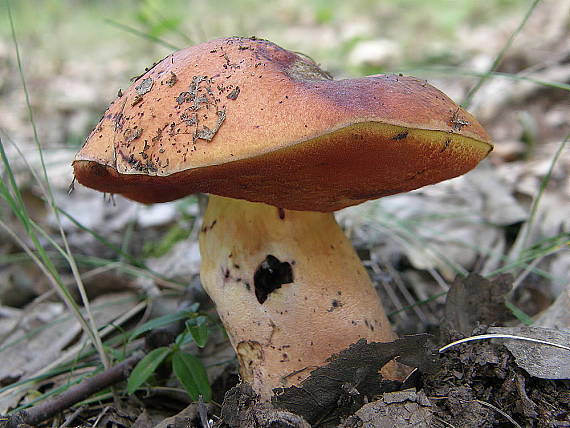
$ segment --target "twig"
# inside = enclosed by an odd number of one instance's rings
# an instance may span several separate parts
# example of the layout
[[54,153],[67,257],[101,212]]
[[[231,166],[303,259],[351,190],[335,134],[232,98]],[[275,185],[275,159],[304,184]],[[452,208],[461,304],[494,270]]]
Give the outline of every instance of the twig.
[[207,409],[202,397],[200,394],[198,405],[198,412],[203,428],[210,428],[210,424],[207,415]]
[[512,417],[505,412],[490,403],[480,400],[470,400],[470,401],[479,403],[480,404],[494,410],[495,411],[503,416],[512,423],[515,427],[520,428],[522,428]]
[[64,428],[71,424],[85,409],[85,406],[81,406],[75,410],[72,415],[71,415],[67,418],[66,419],[63,424],[60,428]]
[[58,396],[47,400],[29,409],[19,412],[11,417],[6,426],[8,428],[17,428],[18,425],[23,423],[28,425],[35,426],[77,403],[102,390],[118,383],[126,379],[134,367],[143,357],[146,353],[139,351],[127,359],[120,363],[92,377],[77,385],[70,388],[65,392]]
[[102,418],[111,408],[110,406],[106,406],[103,410],[98,416],[93,424],[93,427],[97,427],[97,426]]

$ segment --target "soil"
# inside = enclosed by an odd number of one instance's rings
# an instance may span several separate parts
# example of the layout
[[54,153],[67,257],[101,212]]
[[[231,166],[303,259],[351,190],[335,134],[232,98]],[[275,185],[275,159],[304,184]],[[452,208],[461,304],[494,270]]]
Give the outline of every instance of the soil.
[[[228,391],[222,410],[223,419],[215,426],[222,427],[304,427],[307,421],[314,427],[391,427],[395,426],[438,427],[566,427],[570,426],[570,382],[539,379],[530,376],[516,365],[514,358],[504,346],[486,342],[479,342],[460,346],[437,357],[437,369],[430,373],[414,372],[412,380],[400,385],[401,391],[367,396],[366,388],[342,383],[336,388],[338,398],[334,406],[315,410],[315,401],[329,402],[327,395],[334,391],[329,381],[319,394],[316,389],[311,390],[312,398],[288,403],[276,399],[275,408],[257,403],[254,394],[248,386],[242,384]],[[271,425],[259,424],[262,420],[266,421],[270,413]],[[382,381],[378,381],[375,386],[381,388]],[[397,389],[391,382],[389,390]]]
[[[434,415],[438,419],[454,426],[489,427],[516,426],[513,420],[521,426],[538,427],[555,427],[570,426],[570,382],[534,378],[518,367],[509,351],[503,346],[490,343],[479,343],[471,345],[463,345],[457,349],[444,354],[440,360],[440,369],[433,375],[423,376],[421,387],[432,403]],[[442,421],[441,426],[446,426]]]

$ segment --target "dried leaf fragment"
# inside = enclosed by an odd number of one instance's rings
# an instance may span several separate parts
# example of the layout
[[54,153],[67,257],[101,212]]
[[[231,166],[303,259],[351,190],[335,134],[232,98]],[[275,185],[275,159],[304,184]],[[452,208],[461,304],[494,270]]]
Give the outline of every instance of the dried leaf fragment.
[[140,84],[135,87],[137,94],[141,96],[147,93],[152,89],[153,83],[153,79],[149,77],[149,78],[144,79]]
[[[517,365],[525,370],[532,376],[544,379],[570,379],[570,351],[555,346],[527,341],[519,340],[508,340],[503,343],[515,358]],[[566,330],[559,330],[536,327],[493,327],[488,330],[491,333],[506,334],[541,340],[568,347],[570,347],[570,331]]]

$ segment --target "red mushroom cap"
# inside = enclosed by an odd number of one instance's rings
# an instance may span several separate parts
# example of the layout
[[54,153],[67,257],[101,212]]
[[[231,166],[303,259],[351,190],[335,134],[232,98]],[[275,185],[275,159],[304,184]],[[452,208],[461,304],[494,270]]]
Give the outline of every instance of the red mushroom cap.
[[489,136],[474,118],[437,89],[417,78],[392,75],[379,75],[355,79],[333,80],[309,59],[260,39],[229,38],[216,40],[176,52],[162,60],[141,76],[111,105],[72,163],[76,178],[81,184],[104,192],[117,193],[143,203],[166,202],[197,192],[201,192],[265,203],[294,210],[332,211],[371,199],[411,190],[460,175],[475,167],[492,149]]

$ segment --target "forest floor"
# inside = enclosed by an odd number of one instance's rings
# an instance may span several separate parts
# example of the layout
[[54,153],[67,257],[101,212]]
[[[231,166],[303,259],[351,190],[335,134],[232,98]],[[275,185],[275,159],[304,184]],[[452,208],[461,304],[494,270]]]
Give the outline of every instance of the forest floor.
[[[570,133],[570,3],[564,0],[534,1],[498,1],[490,8],[459,0],[452,9],[443,1],[348,2],[247,2],[252,16],[235,6],[197,4],[190,14],[183,2],[78,2],[72,9],[68,1],[32,2],[11,2],[22,62],[19,66],[7,12],[0,14],[0,138],[3,151],[0,211],[0,413],[13,423],[16,412],[36,407],[106,370],[99,357],[103,352],[113,365],[126,360],[154,340],[171,345],[173,333],[180,334],[180,321],[207,320],[208,340],[201,348],[195,342],[184,345],[185,352],[197,356],[206,369],[213,399],[208,403],[192,401],[170,368],[161,366],[131,395],[125,382],[101,390],[43,421],[44,426],[154,427],[222,425],[239,426],[339,426],[348,427],[391,426],[491,427],[496,426],[570,427],[570,161],[566,142]],[[416,369],[403,384],[362,382],[336,358],[329,363],[342,382],[327,386],[333,393],[313,405],[291,394],[274,400],[275,408],[259,404],[246,387],[238,387],[237,361],[210,300],[200,286],[197,234],[200,229],[200,197],[190,197],[175,203],[143,206],[118,197],[110,199],[78,185],[70,194],[72,158],[119,89],[126,89],[132,76],[178,47],[230,35],[257,36],[309,55],[337,78],[387,72],[410,74],[425,79],[471,111],[490,133],[496,148],[480,166],[464,176],[418,190],[373,201],[337,212],[337,217],[370,274],[400,340],[386,348],[374,348],[375,358],[358,360],[358,352],[372,352],[371,344],[356,344],[342,355],[363,370],[377,370],[382,359],[396,356]],[[76,314],[88,319],[86,300],[103,346],[97,349]],[[492,334],[441,350],[455,339]],[[63,303],[62,289],[75,304]],[[21,83],[25,77],[29,101]]]

